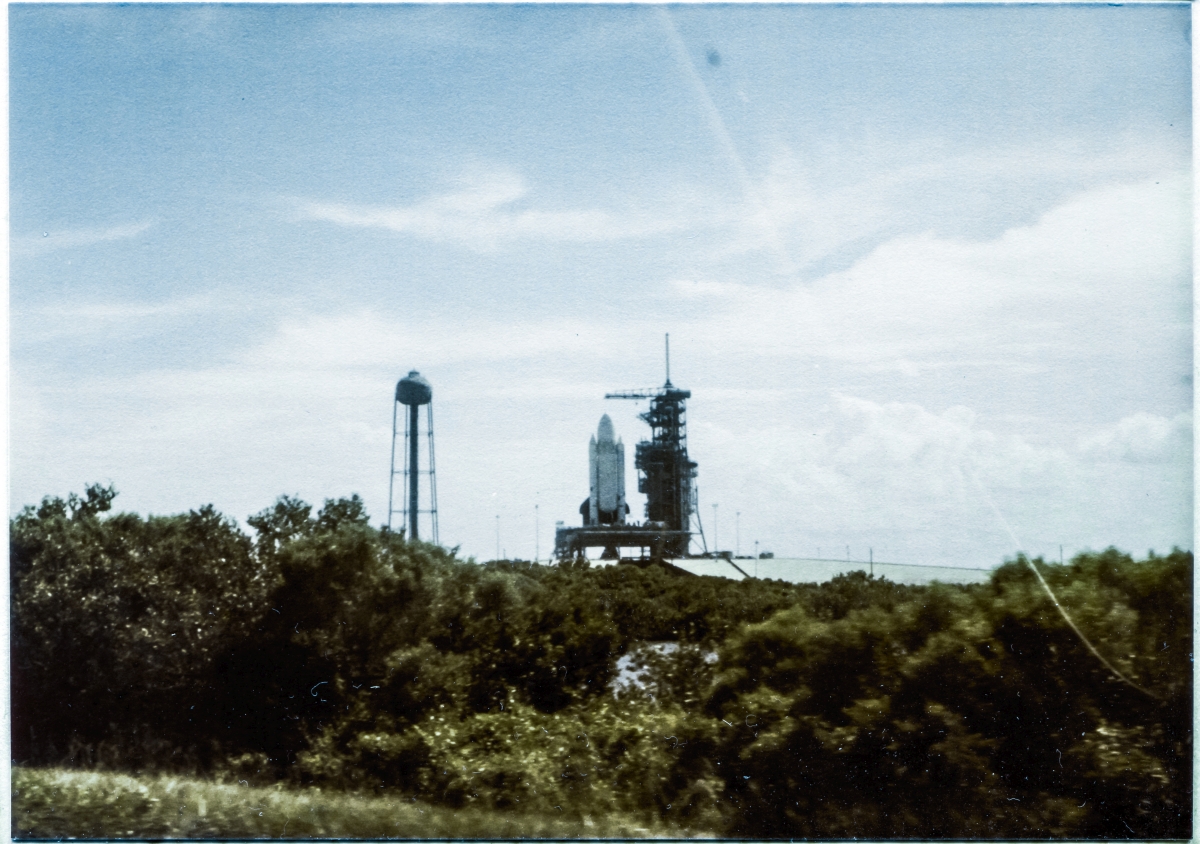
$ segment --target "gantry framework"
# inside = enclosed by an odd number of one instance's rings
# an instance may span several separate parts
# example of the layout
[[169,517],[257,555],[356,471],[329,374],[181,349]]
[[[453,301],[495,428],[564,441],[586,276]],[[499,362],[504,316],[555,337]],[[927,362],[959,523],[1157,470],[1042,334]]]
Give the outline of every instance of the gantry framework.
[[649,410],[638,416],[651,427],[650,438],[636,444],[635,465],[639,475],[638,488],[647,498],[644,524],[616,527],[557,528],[556,533],[556,556],[562,560],[583,556],[587,547],[604,547],[609,557],[612,549],[622,547],[641,548],[643,557],[649,551],[651,559],[660,561],[670,557],[686,557],[691,539],[691,518],[695,510],[695,480],[697,464],[688,458],[686,428],[686,400],[691,397],[690,391],[678,388],[671,383],[669,369],[669,335],[666,347],[666,381],[661,388],[606,393],[605,399],[650,400]]

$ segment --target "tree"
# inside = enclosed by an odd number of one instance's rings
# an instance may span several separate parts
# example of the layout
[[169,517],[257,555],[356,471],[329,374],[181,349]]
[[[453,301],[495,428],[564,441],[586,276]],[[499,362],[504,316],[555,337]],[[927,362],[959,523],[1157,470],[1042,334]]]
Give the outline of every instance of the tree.
[[70,755],[92,758],[117,743],[134,748],[130,755],[151,754],[156,743],[187,747],[197,736],[193,706],[204,694],[208,675],[225,649],[249,636],[272,584],[269,571],[252,559],[250,540],[209,505],[181,516],[143,518],[125,513],[105,516],[116,493],[109,487],[89,486],[83,497],[46,498],[38,508],[27,507],[12,521],[10,543],[12,566],[12,647],[15,757],[55,763]]
[[[719,755],[729,794],[739,809],[729,832],[738,836],[941,837],[1180,836],[1190,825],[1190,684],[1190,589],[1191,555],[1179,552],[1167,561],[1136,562],[1113,551],[1058,567],[1024,559],[1000,569],[989,584],[967,590],[936,586],[903,599],[851,610],[839,618],[822,619],[800,605],[733,635],[721,653],[722,671],[706,707],[727,725]],[[1093,655],[1078,634],[1068,626],[1029,569],[1037,564],[1076,623],[1129,683]]]

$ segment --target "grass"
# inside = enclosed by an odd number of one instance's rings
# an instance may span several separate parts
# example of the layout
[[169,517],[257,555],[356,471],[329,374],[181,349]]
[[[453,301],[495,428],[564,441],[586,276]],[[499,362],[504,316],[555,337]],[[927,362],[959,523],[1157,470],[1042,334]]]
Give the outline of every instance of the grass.
[[610,817],[575,820],[568,817],[504,813],[472,808],[457,810],[420,803],[410,798],[347,794],[315,788],[258,787],[171,776],[144,776],[60,769],[13,768],[12,773],[12,832],[14,838],[324,838],[618,838],[683,837],[680,831],[666,828],[648,829],[636,820]]

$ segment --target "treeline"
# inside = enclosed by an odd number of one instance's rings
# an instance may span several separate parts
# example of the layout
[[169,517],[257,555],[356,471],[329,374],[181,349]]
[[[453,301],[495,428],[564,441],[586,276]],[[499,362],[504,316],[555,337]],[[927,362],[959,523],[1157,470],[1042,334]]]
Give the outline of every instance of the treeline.
[[[439,804],[583,817],[619,814],[737,837],[1190,837],[1191,824],[1192,555],[1182,551],[1138,562],[1114,550],[1080,556],[1064,567],[1033,561],[1106,665],[1065,622],[1023,559],[1001,566],[987,585],[907,587],[858,573],[820,585],[678,576],[658,568],[480,564],[372,527],[359,498],[328,500],[319,511],[288,496],[248,520],[253,537],[210,507],[165,518],[112,512],[114,490],[93,485],[81,496],[46,499],[11,520],[13,755],[18,764],[198,773],[404,795]],[[638,682],[615,682],[620,658],[636,662]]]

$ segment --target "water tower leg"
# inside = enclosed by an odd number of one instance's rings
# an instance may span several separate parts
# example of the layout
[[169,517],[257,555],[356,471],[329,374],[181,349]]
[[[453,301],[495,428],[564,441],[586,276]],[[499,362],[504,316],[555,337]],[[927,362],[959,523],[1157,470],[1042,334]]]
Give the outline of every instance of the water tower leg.
[[436,468],[434,448],[434,435],[432,403],[426,405],[427,413],[428,463],[428,470],[430,491],[429,508],[431,519],[431,538],[434,544],[440,544],[438,521],[438,514],[436,476]]
[[409,478],[409,537],[413,540],[418,540],[418,508],[419,486],[418,457],[418,427],[419,423],[418,406],[414,404],[409,406],[409,427],[411,434],[409,441],[409,465],[410,469]]
[[395,465],[398,416],[398,410],[399,402],[393,402],[393,425],[391,449],[391,457],[389,475],[389,489],[388,506],[387,527],[389,531],[392,529],[392,521],[394,510],[394,484],[396,472]]

